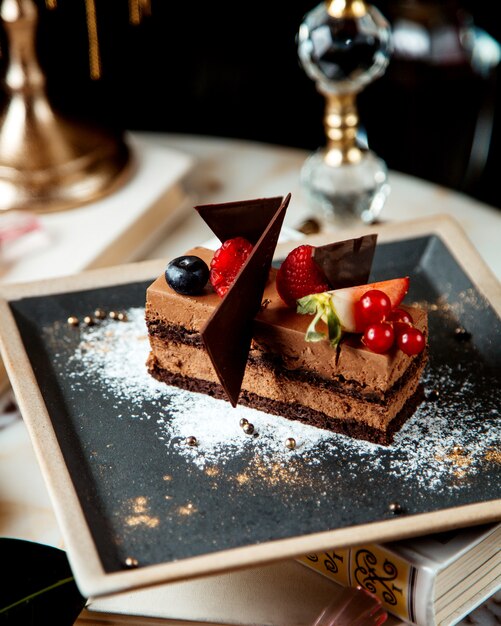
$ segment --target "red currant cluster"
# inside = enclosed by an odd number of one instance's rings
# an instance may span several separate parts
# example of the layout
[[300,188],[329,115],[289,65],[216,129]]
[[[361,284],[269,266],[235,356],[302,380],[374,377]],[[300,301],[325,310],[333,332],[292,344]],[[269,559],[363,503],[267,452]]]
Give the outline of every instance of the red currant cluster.
[[392,309],[390,298],[381,290],[373,289],[366,292],[355,305],[355,314],[360,325],[364,330],[362,340],[365,346],[374,352],[380,354],[387,353],[395,343],[406,354],[410,356],[420,353],[425,348],[425,338],[422,332],[414,326],[411,315],[406,311],[400,308]]

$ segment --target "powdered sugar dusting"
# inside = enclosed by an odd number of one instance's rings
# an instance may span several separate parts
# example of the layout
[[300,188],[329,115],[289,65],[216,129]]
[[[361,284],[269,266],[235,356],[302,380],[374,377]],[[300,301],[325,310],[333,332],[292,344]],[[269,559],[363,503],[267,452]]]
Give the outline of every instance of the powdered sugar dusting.
[[[388,448],[325,431],[244,407],[233,408],[229,403],[168,386],[155,380],[148,374],[145,364],[149,349],[143,307],[127,310],[127,322],[106,320],[95,326],[81,329],[80,342],[71,359],[72,366],[67,373],[73,389],[84,391],[89,381],[101,380],[104,392],[113,398],[118,416],[127,419],[156,420],[156,435],[167,447],[172,448],[187,462],[202,470],[223,466],[235,456],[251,451],[259,463],[272,467],[290,467],[299,460],[303,466],[316,466],[326,462],[345,459],[345,469],[359,474],[378,466],[402,480],[418,480],[432,489],[460,487],[462,480],[476,472],[485,463],[499,457],[496,422],[500,418],[496,388],[486,399],[485,392],[479,401],[475,390],[479,373],[465,367],[460,363],[426,369],[424,383],[427,391],[437,391],[437,397],[424,402],[396,436],[393,444]],[[254,435],[245,434],[239,423],[243,418],[255,426]],[[297,442],[295,449],[288,449],[284,442],[291,437]],[[186,437],[196,437],[197,446],[186,445]]]
[[[72,378],[74,386],[85,388],[85,379],[101,378],[108,393],[117,400],[115,407],[119,408],[122,402],[127,402],[129,419],[156,419],[159,435],[165,439],[167,445],[177,446],[179,453],[202,468],[209,464],[222,464],[241,449],[252,447],[263,458],[270,460],[285,459],[316,449],[321,442],[329,440],[329,434],[312,427],[273,416],[245,407],[234,408],[227,402],[165,385],[148,374],[145,364],[149,350],[143,308],[132,308],[127,313],[127,322],[119,323],[107,320],[98,326],[86,328],[82,331],[80,344],[70,360],[74,369],[67,375]],[[246,435],[238,423],[244,418],[253,425],[255,430],[254,435]],[[142,403],[146,400],[159,411],[154,414],[144,413]],[[191,447],[184,445],[185,438],[196,435],[198,445]],[[288,450],[285,446],[285,441],[292,436],[297,444],[295,450]],[[200,432],[202,424],[209,424]],[[168,417],[165,409],[168,405]]]

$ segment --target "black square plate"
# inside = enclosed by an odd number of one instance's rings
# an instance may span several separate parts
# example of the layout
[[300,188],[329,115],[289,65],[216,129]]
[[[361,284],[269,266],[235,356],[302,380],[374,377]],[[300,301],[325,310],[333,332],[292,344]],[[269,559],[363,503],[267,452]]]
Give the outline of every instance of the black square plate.
[[[343,544],[382,540],[486,521],[499,515],[500,480],[499,411],[501,321],[494,306],[462,266],[438,231],[406,238],[380,238],[370,279],[379,280],[408,274],[412,280],[406,303],[418,302],[429,310],[430,358],[423,380],[425,400],[387,448],[327,433],[201,396],[163,386],[150,379],[143,365],[148,351],[143,311],[146,288],[160,271],[143,266],[141,280],[117,279],[118,272],[94,285],[89,277],[64,289],[38,287],[7,298],[9,324],[2,326],[5,358],[47,481],[77,579],[84,593],[91,595],[284,558]],[[71,327],[66,318],[92,315],[96,308],[127,313],[128,321],[100,320],[93,326]],[[246,436],[238,424],[242,416],[255,424],[255,436]],[[295,451],[284,446],[287,436],[296,439]],[[197,447],[185,444],[189,435],[197,437]]]

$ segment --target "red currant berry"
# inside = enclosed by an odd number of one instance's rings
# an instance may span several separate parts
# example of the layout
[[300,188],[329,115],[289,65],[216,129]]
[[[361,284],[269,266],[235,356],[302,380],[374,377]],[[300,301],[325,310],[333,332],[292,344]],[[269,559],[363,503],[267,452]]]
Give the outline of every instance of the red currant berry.
[[366,292],[355,305],[355,313],[357,320],[363,328],[364,327],[379,322],[385,318],[391,312],[391,302],[387,294],[380,290],[372,289]]
[[412,326],[412,324],[406,322],[396,321],[391,321],[391,323],[393,327],[395,336],[395,340],[398,342],[399,337],[404,333],[408,331]]
[[409,326],[406,330],[397,334],[397,345],[404,353],[410,356],[418,354],[425,348],[425,338],[422,332],[415,327]]
[[401,322],[412,325],[413,324],[413,320],[410,314],[406,311],[400,308],[395,308],[397,309],[392,310],[387,317],[387,321],[397,322]]
[[378,322],[368,326],[365,330],[362,340],[365,346],[375,353],[382,354],[388,352],[394,343],[394,334],[393,327],[388,322]]

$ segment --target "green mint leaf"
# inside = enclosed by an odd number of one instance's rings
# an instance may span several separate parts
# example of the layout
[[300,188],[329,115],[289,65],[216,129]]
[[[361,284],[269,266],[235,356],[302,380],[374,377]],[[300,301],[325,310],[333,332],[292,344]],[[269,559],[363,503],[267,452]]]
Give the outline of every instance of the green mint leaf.
[[326,338],[325,333],[318,332],[316,329],[316,325],[321,318],[324,312],[324,308],[322,304],[319,303],[316,314],[314,318],[310,324],[306,332],[305,337],[306,342],[314,342],[322,340]]
[[342,334],[341,326],[338,315],[336,313],[332,305],[332,301],[331,299],[328,308],[327,306],[326,312],[328,331],[328,336],[331,346],[335,348],[339,344]]
[[313,295],[309,295],[297,300],[297,313],[304,314],[310,314],[314,315],[316,313],[318,304],[318,299]]
[[[305,296],[297,301],[297,313],[314,315],[314,318],[308,327],[305,336],[305,341],[310,342],[316,342],[324,339],[328,339],[332,347],[336,347],[340,341],[342,332],[340,322],[328,293],[322,293]],[[321,319],[327,324],[328,333],[321,332],[315,328]]]

